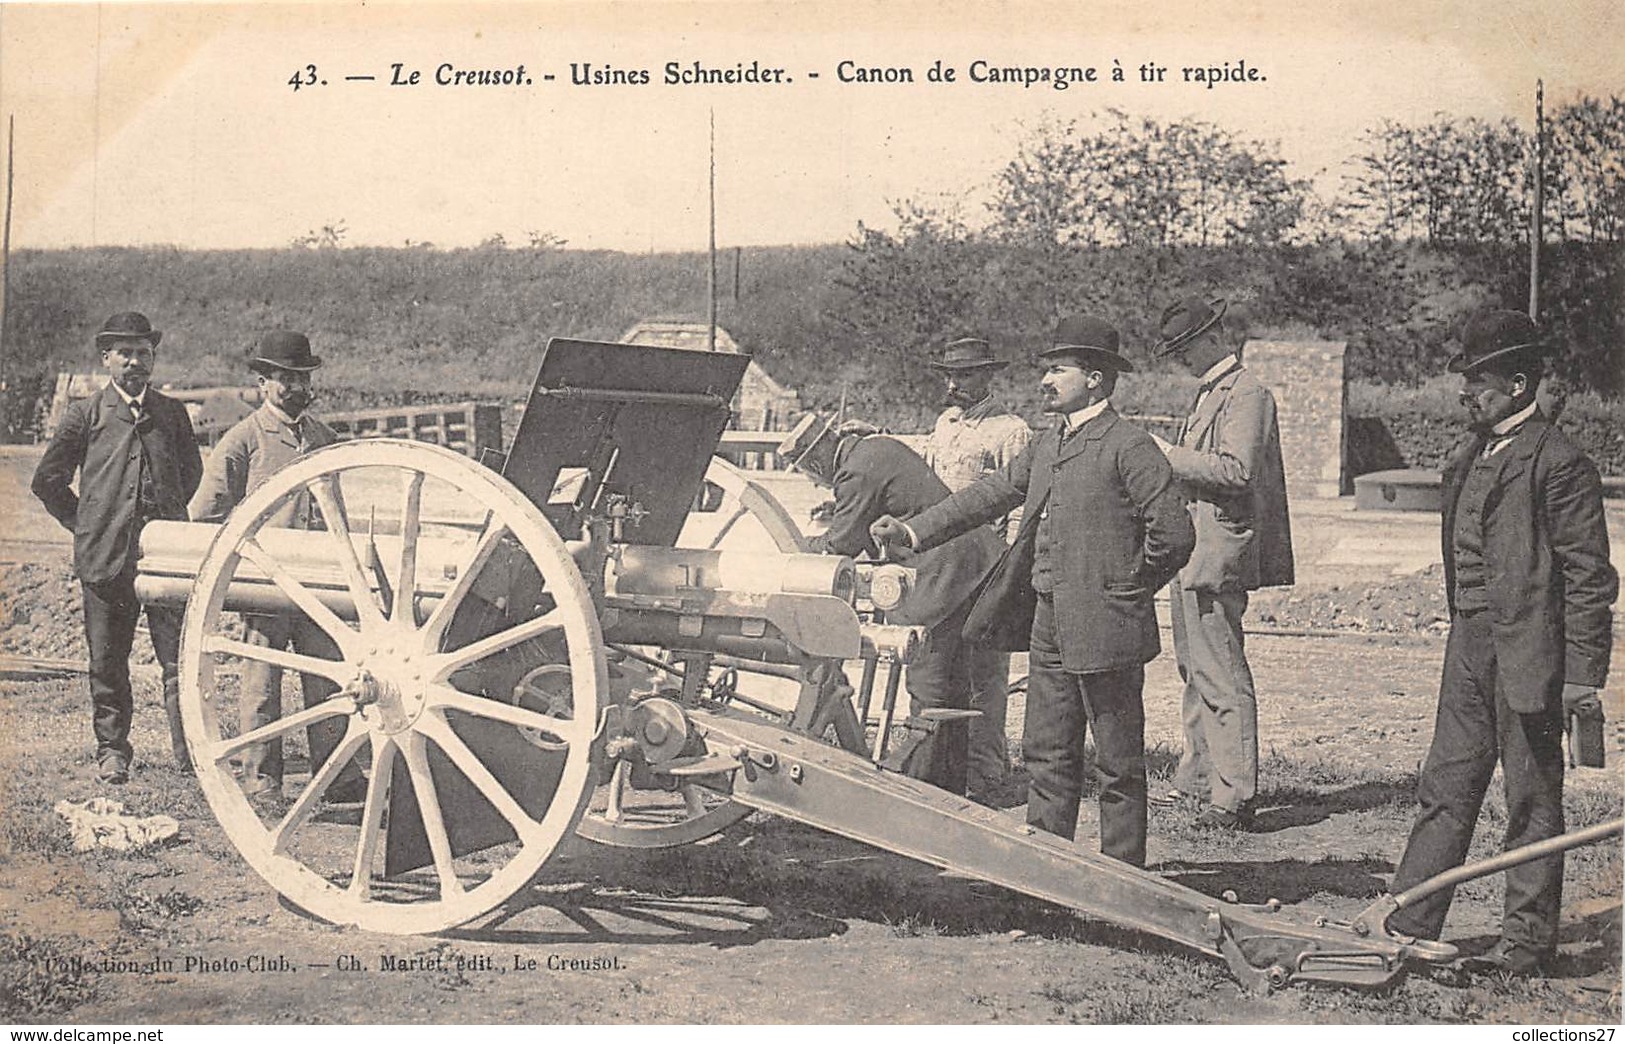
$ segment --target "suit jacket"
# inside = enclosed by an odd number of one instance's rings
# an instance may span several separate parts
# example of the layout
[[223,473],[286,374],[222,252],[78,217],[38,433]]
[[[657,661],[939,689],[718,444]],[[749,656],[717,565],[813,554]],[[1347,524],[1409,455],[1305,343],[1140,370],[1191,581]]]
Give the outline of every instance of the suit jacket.
[[1294,583],[1294,561],[1276,406],[1272,393],[1239,365],[1219,380],[1190,416],[1167,456],[1175,475],[1185,487],[1197,533],[1197,546],[1180,575],[1181,586],[1195,591],[1247,590]]
[[[1168,463],[1150,436],[1108,408],[1063,442],[1059,426],[1045,432],[1003,472],[991,475],[909,521],[919,548],[930,548],[1021,505],[1044,505],[1050,516],[1051,556],[1057,575],[1053,597],[1057,635],[1066,671],[1088,673],[1144,664],[1161,652],[1153,596],[1187,561],[1195,541],[1191,519]],[[1034,540],[1042,512],[1029,508],[1024,514],[1013,551]]]
[[[337,436],[329,426],[305,414],[290,424],[269,405],[265,404],[227,431],[209,457],[201,482],[188,508],[193,521],[219,521],[275,471],[308,452],[337,441]],[[277,527],[310,528],[315,511],[309,491],[299,493],[275,512],[266,524]]]
[[[83,582],[97,583],[112,579],[134,564],[137,553],[139,491],[137,485],[143,448],[150,465],[159,518],[186,520],[186,502],[197,487],[202,471],[201,457],[185,405],[149,387],[145,394],[143,416],[139,426],[121,394],[110,383],[103,391],[69,405],[33,476],[32,490],[53,517],[73,533],[75,570]],[[70,485],[76,471],[79,477],[77,495]]]
[[[869,535],[869,525],[883,515],[907,519],[950,496],[947,487],[919,455],[898,440],[883,436],[849,437],[842,441],[833,478],[835,506],[828,530],[820,540],[830,552],[851,556],[878,552]],[[937,625],[967,601],[1004,549],[1003,541],[985,526],[908,562],[916,571],[914,585],[903,605],[887,615],[890,623],[931,627]]]
[[[1618,595],[1618,575],[1611,563],[1597,466],[1539,411],[1525,423],[1517,438],[1492,458],[1496,473],[1484,507],[1484,551],[1497,664],[1497,684],[1513,709],[1526,713],[1553,708],[1565,681],[1601,687],[1609,668],[1613,603]],[[1442,489],[1442,541],[1449,606],[1455,611],[1455,551],[1453,538],[1457,504],[1467,474],[1485,446],[1485,436],[1474,433],[1457,446],[1444,471]]]

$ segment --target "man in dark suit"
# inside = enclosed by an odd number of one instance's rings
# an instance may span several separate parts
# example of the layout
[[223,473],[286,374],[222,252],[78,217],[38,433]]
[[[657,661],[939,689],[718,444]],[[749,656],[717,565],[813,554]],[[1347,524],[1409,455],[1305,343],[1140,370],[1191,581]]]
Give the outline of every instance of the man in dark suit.
[[[74,534],[74,566],[82,585],[98,778],[109,784],[126,783],[133,751],[128,741],[133,705],[128,659],[140,609],[133,586],[140,530],[153,519],[186,520],[186,503],[198,485],[203,465],[186,407],[149,386],[161,334],[141,313],[127,312],[109,317],[94,339],[111,380],[102,392],[69,405],[33,477],[32,490],[53,517]],[[178,708],[178,654],[181,612],[149,606],[146,619],[160,667],[174,755],[183,768],[189,767]],[[78,472],[78,494],[70,485]]]
[[[1390,889],[1395,895],[1463,862],[1497,759],[1502,766],[1507,819],[1505,846],[1511,850],[1564,832],[1562,732],[1565,708],[1594,698],[1606,679],[1618,577],[1610,561],[1598,469],[1538,408],[1535,393],[1543,371],[1539,330],[1524,313],[1492,309],[1470,318],[1449,369],[1464,376],[1463,400],[1472,418],[1471,432],[1454,451],[1444,473],[1442,542],[1451,621],[1432,743],[1418,785],[1419,812]],[[1502,940],[1475,963],[1482,968],[1520,975],[1536,975],[1556,951],[1564,857],[1560,853],[1507,871]],[[1426,939],[1438,939],[1454,892],[1446,889],[1398,910],[1387,922],[1392,930]]]
[[[834,501],[827,531],[814,542],[819,551],[856,557],[865,554],[878,558],[878,549],[869,535],[869,525],[882,516],[911,517],[948,497],[948,489],[921,457],[897,439],[882,435],[840,434],[823,418],[814,413],[803,419],[778,450],[781,457],[822,485],[833,487]],[[925,627],[925,638],[907,668],[905,678],[915,719],[936,708],[968,710],[979,659],[994,653],[965,641],[961,634],[972,594],[1003,551],[1003,541],[989,528],[984,527],[907,563],[916,570],[913,585],[903,605],[887,614],[888,623]],[[910,775],[961,796],[967,791],[968,733],[965,720],[938,721],[932,734],[915,747],[903,769]]]
[[1074,838],[1085,769],[1085,732],[1093,729],[1100,782],[1101,852],[1133,865],[1144,866],[1146,843],[1146,780],[1144,750],[1143,665],[1161,651],[1152,595],[1188,560],[1194,541],[1191,521],[1166,459],[1146,433],[1120,419],[1108,402],[1119,373],[1133,369],[1120,353],[1118,332],[1106,322],[1086,315],[1061,322],[1052,347],[1038,354],[1048,365],[1041,383],[1045,410],[1061,418],[1009,466],[906,522],[887,516],[870,530],[878,542],[928,549],[1025,504],[1008,567],[1017,571],[1018,584],[993,583],[971,612],[973,634],[981,621],[1027,624],[1030,672],[1023,744],[1030,782],[1027,822],[1067,839]]
[[1158,803],[1174,804],[1188,796],[1208,803],[1195,819],[1199,826],[1244,831],[1250,824],[1258,777],[1257,701],[1252,673],[1246,658],[1242,625],[1251,590],[1294,582],[1294,562],[1276,405],[1273,394],[1248,372],[1222,336],[1225,301],[1190,297],[1168,308],[1162,316],[1157,354],[1175,360],[1203,382],[1175,445],[1157,440],[1190,501],[1197,541],[1194,552],[1169,589],[1177,666],[1185,684],[1182,709],[1184,745],[1172,792],[1153,796]]

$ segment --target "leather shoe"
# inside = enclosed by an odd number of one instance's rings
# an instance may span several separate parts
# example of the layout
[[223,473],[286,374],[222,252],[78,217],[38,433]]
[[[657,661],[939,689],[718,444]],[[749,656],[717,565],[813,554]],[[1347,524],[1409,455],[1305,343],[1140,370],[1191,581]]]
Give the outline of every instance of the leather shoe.
[[1460,966],[1465,970],[1482,974],[1503,974],[1522,978],[1542,976],[1553,955],[1534,950],[1503,939],[1495,947],[1483,954],[1463,959]]
[[1192,801],[1192,797],[1177,788],[1169,787],[1149,792],[1147,796],[1148,804],[1159,807],[1168,808],[1180,807]]
[[247,797],[254,798],[263,796],[280,795],[283,781],[264,775],[257,775],[242,780],[240,785],[243,792]]
[[111,785],[121,785],[128,782],[129,774],[129,760],[121,751],[110,750],[99,753],[97,761],[97,778],[99,782]]
[[1226,809],[1218,806],[1209,806],[1196,817],[1194,823],[1198,828],[1244,832],[1250,830],[1252,823],[1252,811],[1244,807],[1237,810]]

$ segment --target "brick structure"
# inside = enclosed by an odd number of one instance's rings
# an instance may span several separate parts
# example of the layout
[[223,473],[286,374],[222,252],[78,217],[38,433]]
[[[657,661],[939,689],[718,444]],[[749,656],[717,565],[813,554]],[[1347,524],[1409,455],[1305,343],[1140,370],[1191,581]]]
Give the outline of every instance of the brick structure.
[[1348,395],[1343,342],[1288,342],[1253,340],[1246,343],[1243,358],[1250,371],[1273,393],[1277,401],[1287,488],[1290,496],[1334,497],[1353,492],[1352,476],[1348,474],[1345,417]]
[[[733,417],[731,427],[742,430],[789,430],[802,412],[797,393],[782,386],[753,360],[749,365],[732,403]],[[620,341],[627,343],[653,345],[702,351],[709,350],[708,323],[688,320],[648,320],[636,324],[622,335]],[[716,332],[716,351],[739,354],[741,348],[726,331],[719,327]]]

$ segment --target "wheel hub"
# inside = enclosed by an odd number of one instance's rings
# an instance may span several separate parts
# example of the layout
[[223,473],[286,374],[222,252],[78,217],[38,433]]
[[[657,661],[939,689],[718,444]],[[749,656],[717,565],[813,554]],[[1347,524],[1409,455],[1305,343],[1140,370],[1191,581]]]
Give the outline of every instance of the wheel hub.
[[424,664],[414,661],[412,654],[400,650],[380,648],[362,662],[357,678],[350,687],[355,694],[358,711],[367,722],[384,734],[394,735],[411,730],[427,704]]

